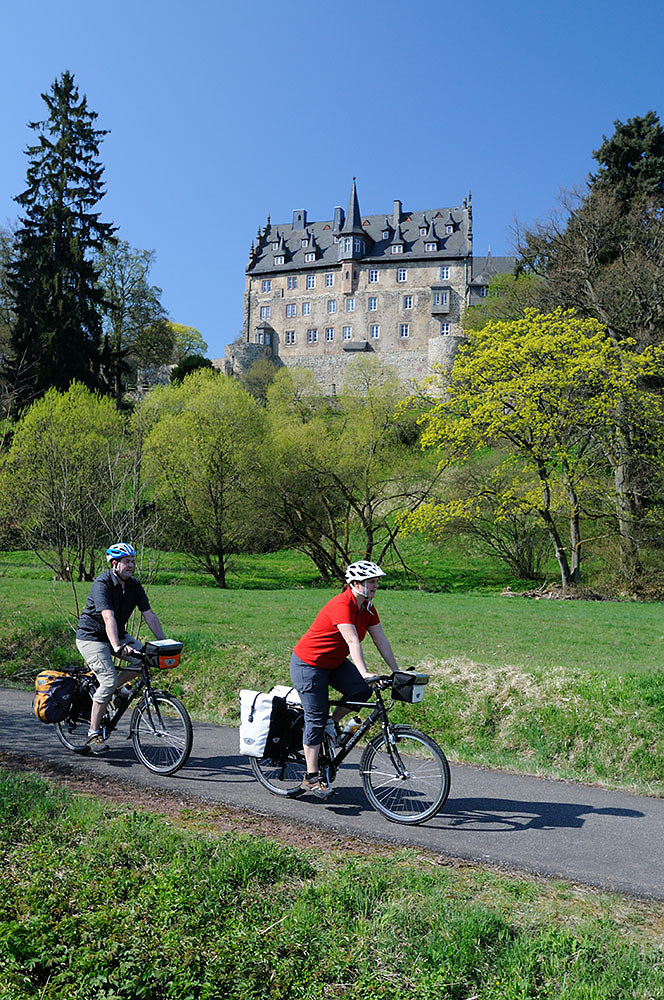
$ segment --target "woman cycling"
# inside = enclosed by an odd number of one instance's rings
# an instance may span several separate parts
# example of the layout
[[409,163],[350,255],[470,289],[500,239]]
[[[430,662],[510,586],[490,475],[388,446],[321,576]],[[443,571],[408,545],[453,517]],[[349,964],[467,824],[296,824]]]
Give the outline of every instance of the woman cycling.
[[[329,712],[329,688],[330,684],[346,698],[354,700],[365,700],[372,694],[367,682],[376,679],[365,664],[361,643],[368,631],[381,656],[393,672],[398,669],[390,644],[382,628],[373,600],[381,577],[386,575],[377,564],[369,561],[361,561],[348,565],[344,590],[325,604],[311,626],[294,647],[290,665],[291,679],[300,696],[304,712],[303,748],[308,772],[302,782],[302,789],[325,799],[332,791],[320,777],[318,769],[319,751]],[[336,724],[351,710],[341,705],[336,708],[333,717]]]

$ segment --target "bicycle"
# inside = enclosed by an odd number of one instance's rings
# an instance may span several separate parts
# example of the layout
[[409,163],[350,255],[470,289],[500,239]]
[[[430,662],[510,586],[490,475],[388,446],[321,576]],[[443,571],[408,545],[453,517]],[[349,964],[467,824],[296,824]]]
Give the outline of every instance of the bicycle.
[[[331,706],[341,705],[356,710],[371,709],[370,714],[341,745],[333,745],[326,726],[320,751],[319,766],[322,778],[331,786],[334,781],[339,767],[357,744],[375,724],[380,724],[381,731],[367,742],[360,761],[360,770],[364,791],[371,806],[392,822],[416,825],[431,819],[444,806],[449,793],[451,781],[449,765],[443,750],[429,736],[405,724],[394,724],[389,721],[389,712],[393,706],[385,703],[380,691],[393,687],[398,674],[380,676],[371,682],[376,702],[330,701]],[[265,758],[249,757],[250,765],[257,780],[273,794],[294,798],[305,794],[300,785],[307,770],[302,745],[303,709],[290,704],[291,730],[282,742],[284,748],[279,755]],[[428,682],[428,676],[419,674],[420,686]],[[399,696],[398,700],[416,700]]]
[[[193,742],[193,732],[191,720],[185,707],[176,697],[167,692],[153,688],[150,675],[150,668],[169,658],[162,647],[155,652],[156,643],[148,642],[139,650],[133,652],[131,657],[141,660],[141,676],[132,682],[128,695],[115,691],[101,724],[103,738],[107,739],[131,705],[136,703],[131,717],[129,735],[138,759],[149,770],[160,775],[172,775],[184,765],[189,757]],[[91,752],[87,742],[93,694],[98,685],[95,675],[83,664],[60,668],[74,677],[76,684],[69,713],[64,721],[55,723],[56,734],[61,743],[72,752],[82,755]],[[179,649],[174,663],[167,663],[174,666],[179,660]]]

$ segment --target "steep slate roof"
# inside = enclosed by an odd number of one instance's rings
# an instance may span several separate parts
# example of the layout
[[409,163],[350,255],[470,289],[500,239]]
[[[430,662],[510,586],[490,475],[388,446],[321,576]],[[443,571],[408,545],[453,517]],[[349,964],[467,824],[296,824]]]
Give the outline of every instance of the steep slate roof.
[[498,274],[513,273],[515,268],[516,260],[514,257],[493,257],[489,251],[487,257],[473,257],[473,276],[470,283],[471,287],[475,287],[488,286],[491,280]]
[[[361,232],[368,236],[368,254],[361,259],[368,262],[390,260],[394,263],[416,259],[431,260],[442,260],[467,257],[469,253],[468,232],[468,210],[464,207],[445,207],[415,211],[401,210],[400,228],[404,244],[403,254],[392,254],[390,249],[394,239],[394,226],[387,214],[360,217],[358,208],[357,218],[361,220],[361,227],[355,228],[356,220],[346,220],[341,231],[348,233],[347,225],[353,225],[351,232]],[[268,274],[275,271],[288,272],[304,269],[324,269],[339,265],[337,245],[335,241],[334,220],[322,222],[307,222],[307,231],[315,238],[319,254],[315,262],[305,263],[306,248],[301,247],[303,229],[295,230],[291,224],[265,225],[246,271],[253,274]],[[434,223],[439,247],[437,251],[425,251],[424,246],[429,240],[427,236],[420,236],[419,228]],[[285,264],[275,265],[272,243],[278,239],[277,232],[284,240],[287,249]],[[352,212],[357,199],[354,183],[350,201]],[[454,233],[447,234],[444,227],[454,224]],[[388,238],[383,240],[383,230],[388,230]]]

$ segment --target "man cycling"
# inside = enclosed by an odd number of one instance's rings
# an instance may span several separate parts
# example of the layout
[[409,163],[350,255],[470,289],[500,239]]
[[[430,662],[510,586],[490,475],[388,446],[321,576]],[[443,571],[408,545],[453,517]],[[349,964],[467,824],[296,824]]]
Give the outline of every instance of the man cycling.
[[[325,799],[332,791],[319,775],[318,762],[320,747],[329,711],[329,688],[330,684],[345,697],[354,700],[366,700],[372,693],[367,683],[376,677],[366,666],[361,643],[368,631],[381,656],[393,672],[398,669],[392,649],[380,623],[373,601],[381,577],[387,574],[375,563],[364,560],[349,565],[345,573],[346,583],[343,591],[328,602],[319,612],[311,626],[294,647],[290,668],[291,681],[298,691],[304,711],[303,748],[308,771],[302,783],[302,789]],[[335,709],[333,717],[336,724],[351,710],[341,705]]]
[[99,685],[94,695],[87,743],[93,753],[101,753],[109,748],[101,732],[101,721],[114,693],[125,681],[135,678],[138,667],[125,669],[117,676],[112,656],[131,656],[132,650],[141,648],[141,643],[126,632],[126,624],[137,607],[156,639],[165,638],[160,622],[150,606],[146,593],[138,580],[133,577],[137,552],[132,545],[121,542],[110,546],[105,555],[111,567],[94,580],[85,606],[79,618],[76,634],[76,645],[87,665],[97,678]]

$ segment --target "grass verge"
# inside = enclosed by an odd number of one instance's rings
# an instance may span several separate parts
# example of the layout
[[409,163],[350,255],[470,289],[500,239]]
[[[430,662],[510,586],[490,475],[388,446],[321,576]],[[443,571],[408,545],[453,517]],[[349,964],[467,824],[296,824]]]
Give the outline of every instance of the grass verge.
[[407,850],[374,860],[292,848],[244,835],[217,834],[198,817],[195,831],[159,816],[74,795],[32,775],[0,770],[0,843],[4,862],[0,871],[0,999],[5,1000],[113,1000],[145,998],[257,1000],[283,998],[309,1000],[352,995],[360,1000],[398,996],[407,1000],[458,998],[521,1000],[557,996],[565,1000],[664,997],[662,936],[663,904],[632,901],[559,882],[548,883],[446,864]]

